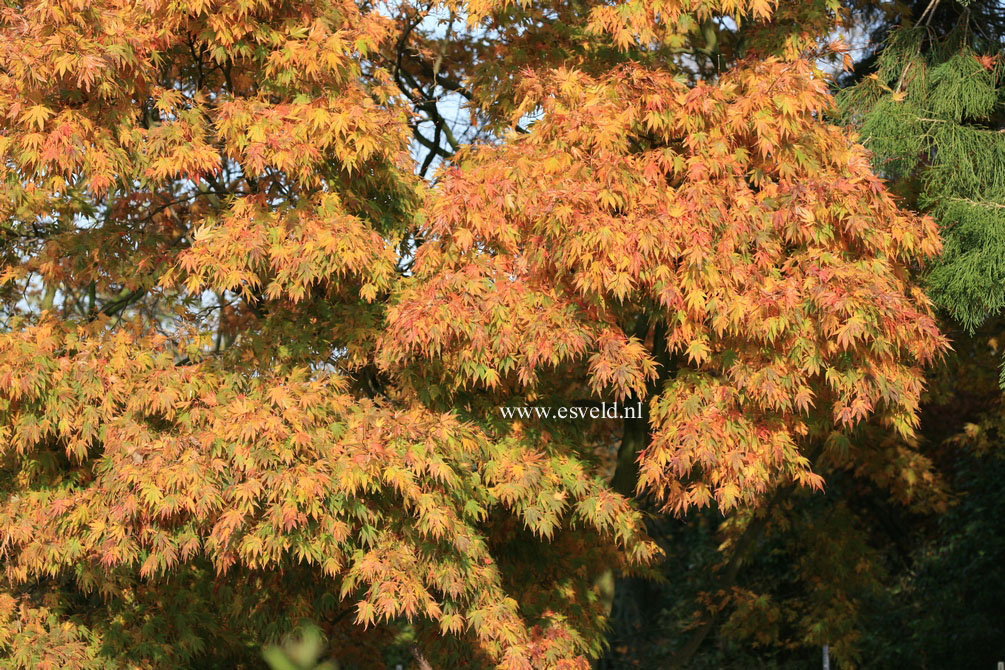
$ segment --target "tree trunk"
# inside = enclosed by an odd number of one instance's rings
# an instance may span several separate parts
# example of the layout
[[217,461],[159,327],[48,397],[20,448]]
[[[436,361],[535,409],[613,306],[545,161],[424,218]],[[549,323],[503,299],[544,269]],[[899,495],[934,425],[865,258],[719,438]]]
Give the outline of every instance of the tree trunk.
[[[599,670],[614,670],[625,665],[638,653],[639,648],[645,641],[647,624],[655,613],[647,611],[658,605],[650,580],[640,578],[616,576],[611,568],[604,573],[599,582],[606,598],[609,625],[608,646],[604,654],[594,666]],[[652,351],[661,368],[659,377],[648,386],[646,399],[634,398],[626,402],[627,407],[642,401],[641,417],[624,420],[623,432],[611,485],[615,491],[629,498],[635,497],[638,478],[638,455],[648,445],[651,436],[649,421],[649,400],[673,374],[675,366],[666,350],[665,327],[661,322],[654,326]],[[637,332],[636,336],[643,340],[647,332]]]

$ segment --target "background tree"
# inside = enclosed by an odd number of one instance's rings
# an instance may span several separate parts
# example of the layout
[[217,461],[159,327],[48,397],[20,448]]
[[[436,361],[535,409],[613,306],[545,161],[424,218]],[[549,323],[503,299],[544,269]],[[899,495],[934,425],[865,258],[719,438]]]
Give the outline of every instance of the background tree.
[[1005,146],[1002,135],[1001,46],[1003,11],[998,4],[933,2],[911,23],[892,31],[877,56],[869,61],[876,70],[841,92],[844,119],[860,128],[864,142],[874,153],[876,167],[917,210],[929,212],[939,221],[946,245],[938,261],[928,270],[927,283],[931,297],[971,333],[989,317],[997,315],[1005,303],[1005,279],[1000,260],[1005,257],[1005,190]]

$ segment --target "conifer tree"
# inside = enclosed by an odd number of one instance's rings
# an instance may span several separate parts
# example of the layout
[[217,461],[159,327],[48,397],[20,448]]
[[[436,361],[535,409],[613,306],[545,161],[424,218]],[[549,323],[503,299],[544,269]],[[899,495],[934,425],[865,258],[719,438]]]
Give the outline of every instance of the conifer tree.
[[894,30],[879,53],[874,72],[839,94],[844,120],[859,129],[864,144],[872,151],[877,172],[896,184],[897,192],[920,211],[928,212],[937,220],[944,238],[943,252],[926,272],[927,289],[934,300],[970,333],[1005,307],[1005,147],[1002,76],[1005,72],[999,37],[991,36],[969,11],[961,11],[947,31],[938,31],[930,25],[937,3],[913,25]]

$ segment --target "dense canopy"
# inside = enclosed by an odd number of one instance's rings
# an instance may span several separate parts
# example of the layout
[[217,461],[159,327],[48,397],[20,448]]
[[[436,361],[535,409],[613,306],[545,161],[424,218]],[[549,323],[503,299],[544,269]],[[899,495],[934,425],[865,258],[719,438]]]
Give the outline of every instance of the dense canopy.
[[[995,215],[996,186],[942,180],[963,162],[923,104],[997,158],[998,142],[965,124],[997,107],[998,65],[967,46],[944,62],[926,56],[934,94],[906,74],[893,83],[895,51],[835,105],[835,72],[855,63],[838,36],[852,20],[877,21],[877,3],[716,0],[381,2],[342,0],[27,0],[0,8],[0,668],[262,668],[262,649],[311,623],[307,647],[348,667],[583,669],[618,652],[618,624],[638,585],[681,558],[660,524],[719,522],[710,551],[736,551],[720,587],[690,595],[709,627],[726,608],[752,612],[758,597],[734,584],[746,547],[795,505],[841,499],[842,478],[853,473],[922,515],[946,510],[946,486],[921,437],[926,369],[942,364],[951,347],[925,288],[971,327],[998,313],[998,257],[974,261],[967,235]],[[802,644],[832,644],[842,661],[858,658],[858,608],[810,616]],[[503,417],[501,406],[591,407],[612,402],[642,406],[642,416],[580,421]],[[851,512],[830,519],[836,556],[869,555]],[[874,114],[885,104],[930,143],[902,150]],[[959,287],[953,274],[962,263],[996,288]],[[673,647],[677,662],[692,661],[708,631]],[[981,89],[951,109],[940,85]],[[834,569],[802,557],[799,572],[832,580]],[[914,201],[897,188],[910,176],[928,189]],[[293,662],[269,646],[272,667]],[[886,150],[898,168],[876,166]],[[848,631],[826,628],[844,616]],[[935,157],[918,168],[922,147]]]

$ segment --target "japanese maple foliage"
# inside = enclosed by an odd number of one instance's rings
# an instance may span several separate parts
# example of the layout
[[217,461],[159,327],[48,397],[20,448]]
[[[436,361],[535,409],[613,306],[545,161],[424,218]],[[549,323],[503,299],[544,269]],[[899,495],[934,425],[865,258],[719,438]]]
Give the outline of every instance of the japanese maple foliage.
[[[687,87],[670,74],[627,65],[598,80],[568,69],[529,78],[523,111],[539,106],[543,117],[530,132],[499,147],[478,148],[443,176],[438,197],[428,203],[427,243],[418,252],[416,274],[389,315],[387,355],[398,361],[411,353],[435,355],[460,382],[496,386],[504,375],[532,387],[544,370],[563,379],[578,360],[588,360],[587,385],[600,396],[645,398],[651,405],[652,440],[639,457],[639,492],[650,491],[677,512],[714,499],[724,509],[759,493],[781,476],[820,486],[797,442],[817,423],[848,425],[879,411],[901,435],[911,434],[922,386],[920,367],[946,346],[931,316],[928,301],[909,279],[906,264],[931,257],[940,247],[933,221],[899,210],[869,167],[866,155],[844,131],[819,121],[830,98],[808,62],[765,59],[742,64],[715,83]],[[662,328],[671,368],[650,398],[648,383],[660,373],[649,327]]]
[[[852,137],[820,119],[830,102],[824,80],[804,54],[830,23],[825,6],[777,7],[771,2],[633,2],[562,14],[571,25],[545,59],[502,47],[492,67],[478,48],[442,50],[431,68],[418,67],[434,40],[401,54],[427,7],[349,2],[38,0],[6,6],[0,15],[0,214],[3,218],[3,331],[0,335],[0,662],[18,669],[251,667],[262,646],[310,618],[322,628],[340,662],[378,668],[402,635],[439,667],[582,668],[603,649],[605,570],[639,570],[659,557],[629,496],[649,492],[675,512],[713,501],[725,510],[791,478],[819,488],[801,441],[810,432],[880,414],[903,436],[911,433],[921,387],[920,367],[946,346],[907,270],[940,249],[932,222],[898,210]],[[459,91],[490,129],[539,117],[530,130],[461,150],[432,187],[418,177],[408,144],[421,112],[439,121],[425,85]],[[499,422],[495,403],[544,398],[644,400],[650,424],[620,459],[613,488],[599,463],[619,426],[586,428]],[[623,57],[677,49],[715,15],[749,22],[770,50],[733,64],[721,77],[689,85],[671,60]],[[535,7],[481,2],[443,7],[469,23],[498,26]],[[444,60],[474,86],[471,90],[439,73]],[[509,84],[492,73],[509,62]],[[624,486],[624,462],[639,468]],[[511,86],[515,64],[530,68]]]

